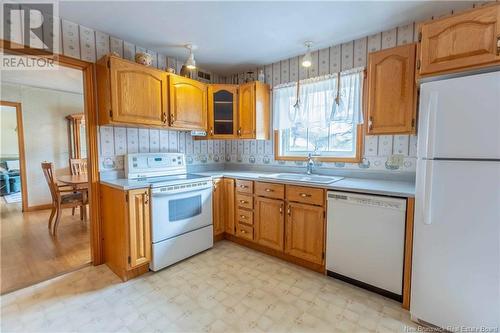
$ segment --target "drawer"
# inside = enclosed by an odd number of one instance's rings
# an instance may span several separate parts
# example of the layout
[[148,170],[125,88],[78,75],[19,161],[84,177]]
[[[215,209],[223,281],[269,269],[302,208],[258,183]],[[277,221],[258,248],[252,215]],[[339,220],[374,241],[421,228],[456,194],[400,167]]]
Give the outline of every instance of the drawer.
[[279,199],[283,199],[284,197],[284,186],[283,184],[279,184],[262,182],[256,182],[255,185],[255,191],[256,195],[266,197]]
[[254,237],[253,236],[253,227],[238,223],[236,227],[236,236],[242,238],[253,241]]
[[253,197],[254,196],[237,193],[236,196],[236,203],[237,207],[241,208],[250,209],[250,210],[253,209]]
[[253,225],[253,212],[239,208],[236,211],[236,221],[240,222],[238,223],[243,223],[251,225]]
[[286,196],[287,200],[297,202],[316,205],[323,206],[324,204],[324,190],[319,188],[303,187],[304,186],[286,185]]
[[240,179],[236,180],[236,191],[242,193],[254,194],[253,193],[253,181],[243,180],[238,180]]

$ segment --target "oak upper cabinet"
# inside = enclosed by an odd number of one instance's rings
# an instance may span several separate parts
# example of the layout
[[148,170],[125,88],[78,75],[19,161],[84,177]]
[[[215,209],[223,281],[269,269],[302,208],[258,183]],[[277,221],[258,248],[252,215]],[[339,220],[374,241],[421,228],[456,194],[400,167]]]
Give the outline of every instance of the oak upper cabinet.
[[248,83],[239,85],[238,114],[238,121],[239,125],[237,131],[238,137],[242,139],[259,139],[266,140],[270,139],[270,90],[268,85],[257,81]]
[[207,86],[200,82],[187,78],[171,74],[168,76],[169,80],[169,93],[170,105],[169,126],[173,128],[192,130],[206,130],[207,126]]
[[284,250],[284,201],[277,199],[273,199],[260,197],[256,197],[254,201],[255,203],[255,241],[259,244],[275,250],[282,251]]
[[220,84],[214,84],[208,86],[208,134],[209,138],[218,139],[229,139],[237,137],[238,123],[238,85]]
[[127,191],[101,184],[100,189],[101,217],[103,237],[103,251],[105,263],[109,266],[111,270],[123,280],[127,280],[148,271],[151,254],[150,192],[149,188],[136,189]]
[[129,230],[129,246],[130,250],[129,257],[129,268],[134,268],[150,262],[151,258],[151,241],[150,218],[150,212],[149,189],[136,189],[128,191]]
[[225,215],[224,226],[225,232],[229,234],[234,235],[236,226],[235,225],[235,179],[225,178],[223,179],[224,193],[224,200],[223,204],[224,208],[224,217]]
[[465,69],[482,67],[500,63],[500,5],[499,3],[471,10],[459,14],[444,18],[425,22],[419,25],[419,49],[418,74],[422,76],[457,71]]
[[368,123],[367,134],[408,134],[415,133],[416,119],[416,103],[415,62],[416,44],[409,44],[401,46],[370,53],[368,63],[368,99],[367,106]]
[[99,125],[112,124],[146,126],[165,126],[167,122],[168,106],[169,108],[167,89],[167,73],[113,56],[105,56],[98,61],[96,69],[98,94],[99,120]]
[[222,178],[213,180],[213,196],[212,200],[213,208],[213,230],[214,236],[220,235],[220,234],[224,233],[225,229],[225,207],[224,198],[225,200],[224,191],[224,182]]
[[287,206],[285,253],[304,260],[318,264],[323,264],[324,258],[324,239],[325,231],[324,208],[322,207],[299,203],[289,202]]

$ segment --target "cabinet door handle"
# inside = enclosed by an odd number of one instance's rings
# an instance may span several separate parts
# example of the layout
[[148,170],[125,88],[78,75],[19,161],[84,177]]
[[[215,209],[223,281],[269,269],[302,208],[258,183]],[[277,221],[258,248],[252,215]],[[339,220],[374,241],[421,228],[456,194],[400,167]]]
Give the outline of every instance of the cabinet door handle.
[[280,215],[282,215],[283,211],[283,204],[280,205],[280,209],[279,212],[280,210]]
[[238,136],[241,136],[241,128],[242,127],[238,128],[237,133]]
[[300,196],[304,198],[309,197],[311,197],[313,195],[305,193],[300,193]]
[[163,112],[162,117],[162,121],[165,125],[167,122],[167,116],[166,112]]
[[149,202],[149,196],[148,192],[145,192],[144,195],[144,203],[146,206]]
[[214,133],[213,128],[210,128],[209,134],[211,135],[209,136],[213,136]]
[[170,116],[170,123],[172,126],[175,121],[175,117],[174,113],[171,113]]
[[373,117],[371,116],[370,115],[368,124],[370,131],[373,127]]
[[291,214],[291,208],[289,205],[287,211],[288,216],[292,215]]
[[274,190],[269,188],[267,188],[266,187],[265,192],[274,192]]

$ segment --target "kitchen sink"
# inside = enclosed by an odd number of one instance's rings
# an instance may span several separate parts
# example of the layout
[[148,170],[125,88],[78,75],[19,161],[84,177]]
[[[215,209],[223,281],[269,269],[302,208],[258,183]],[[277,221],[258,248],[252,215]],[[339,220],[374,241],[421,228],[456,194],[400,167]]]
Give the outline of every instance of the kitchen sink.
[[329,184],[343,179],[343,177],[315,175],[299,174],[291,173],[279,173],[275,174],[272,174],[260,176],[258,178],[267,179],[279,180],[292,181],[309,183],[324,184]]

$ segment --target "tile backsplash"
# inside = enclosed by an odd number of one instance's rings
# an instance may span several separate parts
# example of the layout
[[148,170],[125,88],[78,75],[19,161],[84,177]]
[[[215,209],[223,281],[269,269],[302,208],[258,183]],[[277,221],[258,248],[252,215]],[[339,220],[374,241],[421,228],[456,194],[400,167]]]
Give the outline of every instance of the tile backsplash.
[[[123,170],[124,155],[128,153],[149,152],[185,152],[188,165],[217,165],[236,164],[244,166],[260,165],[279,166],[301,166],[304,162],[284,161],[278,161],[274,160],[273,144],[272,140],[194,140],[188,132],[181,131],[140,128],[130,128],[107,126],[101,126],[99,131],[100,149],[100,171],[118,171]],[[366,136],[362,163],[316,163],[320,167],[335,169],[362,170],[415,172],[416,136],[400,135],[388,135],[384,136]]]

